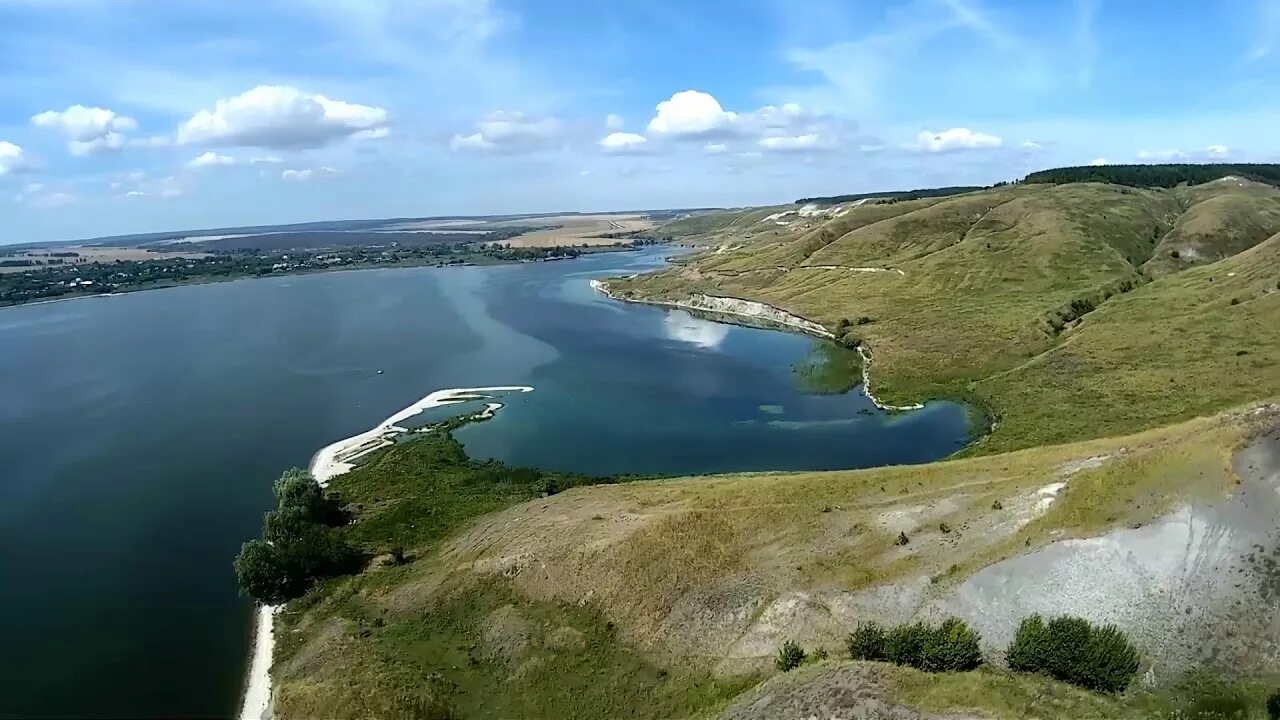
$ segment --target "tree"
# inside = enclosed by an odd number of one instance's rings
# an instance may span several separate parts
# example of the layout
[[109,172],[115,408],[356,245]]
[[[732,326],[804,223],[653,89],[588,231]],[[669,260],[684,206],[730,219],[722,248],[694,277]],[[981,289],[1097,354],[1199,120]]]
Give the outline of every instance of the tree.
[[898,665],[904,665],[918,668],[922,667],[925,645],[929,635],[929,629],[924,623],[919,622],[912,624],[898,626],[889,631],[886,639],[885,650],[886,659]]
[[1116,693],[1125,690],[1140,667],[1140,655],[1125,633],[1114,625],[1094,626],[1084,619],[1062,615],[1046,622],[1038,615],[1022,620],[1005,656],[1011,671],[1043,673],[1060,680],[1100,692]]
[[261,540],[253,540],[243,544],[240,552],[234,562],[234,566],[238,584],[242,590],[258,601],[268,604],[279,604],[300,594],[295,577],[286,570],[275,547]]
[[273,489],[280,508],[296,507],[304,511],[308,519],[317,522],[326,522],[328,518],[328,504],[319,483],[306,471],[296,468],[292,468],[284,473],[275,483]]
[[1266,707],[1269,720],[1280,720],[1280,689],[1271,693],[1266,700]]

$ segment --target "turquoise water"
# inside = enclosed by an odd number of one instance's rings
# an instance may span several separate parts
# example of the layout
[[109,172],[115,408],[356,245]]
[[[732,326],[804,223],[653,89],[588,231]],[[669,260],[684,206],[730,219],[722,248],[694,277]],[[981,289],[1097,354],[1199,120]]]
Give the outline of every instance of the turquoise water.
[[800,335],[722,325],[664,309],[618,303],[591,291],[586,280],[657,267],[662,249],[557,262],[492,267],[387,269],[241,281],[0,310],[0,633],[8,650],[0,658],[0,716],[225,717],[235,712],[247,662],[251,608],[237,593],[229,564],[241,541],[258,533],[273,479],[332,441],[363,431],[435,389],[490,385],[533,385],[535,392],[509,396],[497,419],[458,432],[470,454],[516,463],[598,474],[838,468],[933,460],[964,446],[968,429],[965,408],[946,402],[896,416],[877,411],[861,393],[810,396],[797,391],[792,371],[820,342]]

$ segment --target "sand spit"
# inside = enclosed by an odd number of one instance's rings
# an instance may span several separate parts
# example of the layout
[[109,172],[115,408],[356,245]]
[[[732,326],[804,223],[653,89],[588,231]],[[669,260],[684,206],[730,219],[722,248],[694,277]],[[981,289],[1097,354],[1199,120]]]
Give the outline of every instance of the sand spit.
[[[398,412],[370,430],[328,445],[315,455],[310,465],[310,472],[322,486],[326,486],[331,479],[352,469],[360,458],[375,450],[393,444],[395,436],[409,431],[399,424],[432,408],[485,398],[492,392],[531,392],[534,388],[527,386],[493,386],[476,388],[457,388],[436,391]],[[490,417],[502,404],[490,404],[485,411],[485,417]]]

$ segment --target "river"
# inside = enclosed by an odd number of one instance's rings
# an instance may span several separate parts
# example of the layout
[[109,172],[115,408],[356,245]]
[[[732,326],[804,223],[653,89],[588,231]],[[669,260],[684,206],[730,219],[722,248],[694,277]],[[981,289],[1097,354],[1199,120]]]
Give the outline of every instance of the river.
[[273,505],[270,484],[286,467],[304,466],[319,447],[369,428],[435,389],[530,384],[536,391],[511,397],[496,419],[458,432],[469,453],[477,457],[596,474],[844,468],[934,460],[964,447],[970,430],[965,407],[941,401],[902,415],[878,411],[862,393],[807,394],[798,388],[793,367],[823,352],[822,341],[796,334],[724,325],[666,309],[616,302],[590,290],[588,279],[637,272],[661,265],[664,248],[554,262],[485,267],[380,269],[225,282],[0,310],[0,635],[8,651],[0,656],[0,716],[225,717],[235,713],[247,663],[252,607],[236,590],[230,563],[242,541],[259,533],[262,513]]

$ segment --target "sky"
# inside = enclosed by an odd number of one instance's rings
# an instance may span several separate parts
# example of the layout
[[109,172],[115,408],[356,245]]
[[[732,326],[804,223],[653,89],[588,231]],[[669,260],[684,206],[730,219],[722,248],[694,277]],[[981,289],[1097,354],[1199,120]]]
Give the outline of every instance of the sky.
[[1183,161],[1280,162],[1280,0],[1218,2],[1111,0],[292,0],[0,0],[0,244],[158,231],[335,219],[774,204],[814,195],[994,182],[1061,165]]

